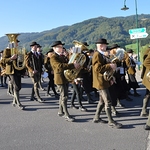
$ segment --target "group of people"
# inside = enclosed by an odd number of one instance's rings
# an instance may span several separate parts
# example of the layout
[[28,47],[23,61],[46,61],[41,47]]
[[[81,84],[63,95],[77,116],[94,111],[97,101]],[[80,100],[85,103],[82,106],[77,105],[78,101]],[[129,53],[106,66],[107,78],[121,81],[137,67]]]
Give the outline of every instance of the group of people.
[[[48,78],[49,80],[46,92],[46,96],[51,97],[50,88],[53,90],[55,97],[59,98],[59,105],[58,116],[63,117],[69,122],[73,122],[75,119],[69,114],[67,100],[68,102],[68,86],[71,85],[73,89],[70,108],[78,109],[82,111],[87,111],[87,109],[83,106],[82,102],[83,96],[83,91],[86,94],[88,103],[94,103],[90,93],[94,90],[95,96],[99,96],[99,100],[97,106],[95,115],[93,119],[93,123],[107,123],[111,127],[117,128],[121,128],[122,124],[115,121],[112,116],[113,114],[118,115],[118,113],[116,110],[116,106],[118,105],[122,106],[121,99],[125,99],[129,101],[133,100],[128,96],[131,94],[136,97],[140,96],[136,89],[140,87],[139,86],[135,76],[136,72],[136,65],[133,59],[133,49],[121,52],[123,54],[121,58],[117,58],[118,49],[121,49],[119,45],[115,44],[109,47],[106,39],[101,38],[95,42],[96,50],[88,49],[89,44],[88,46],[87,42],[79,42],[77,47],[80,47],[81,51],[80,53],[84,55],[86,59],[83,65],[79,62],[75,58],[73,62],[69,62],[73,55],[72,49],[67,51],[64,45],[66,44],[60,41],[56,41],[52,43],[51,47],[44,57],[43,53],[42,55],[41,45],[36,42],[32,42],[30,45],[31,50],[25,55],[25,68],[20,70],[13,66],[16,62],[18,55],[16,54],[11,55],[11,48],[6,48],[3,52],[1,61],[1,65],[5,70],[5,74],[9,76],[10,80],[13,90],[13,101],[12,105],[22,110],[26,107],[22,105],[19,98],[19,92],[21,89],[21,77],[27,73],[30,77],[33,83],[30,101],[36,100],[41,103],[45,102],[40,96],[39,88],[44,90],[41,83],[41,76],[45,70],[48,74]],[[68,81],[64,73],[65,70],[79,70],[79,72],[75,79],[71,81]],[[147,91],[145,96],[147,100],[143,105],[141,115],[148,113],[145,110],[147,106],[149,98],[149,86],[146,85]],[[102,120],[99,116],[104,109],[108,118],[108,121]],[[146,57],[144,64],[146,68],[150,64],[147,59],[150,57]],[[75,106],[74,100],[77,99],[79,107]],[[128,77],[128,82],[127,84],[126,77],[125,77],[127,73]],[[129,91],[133,88],[134,93],[133,94]],[[147,128],[150,127],[150,120],[148,125],[147,123]],[[111,58],[115,56],[114,60]],[[18,43],[18,39],[16,45],[16,47]],[[55,89],[56,87],[57,84],[57,90]],[[143,79],[144,86],[145,84]]]

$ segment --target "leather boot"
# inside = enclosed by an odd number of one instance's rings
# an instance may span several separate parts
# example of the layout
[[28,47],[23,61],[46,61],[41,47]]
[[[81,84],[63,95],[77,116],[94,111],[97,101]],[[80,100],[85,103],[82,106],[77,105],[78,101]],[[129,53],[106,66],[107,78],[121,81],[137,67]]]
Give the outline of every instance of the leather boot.
[[120,115],[119,114],[116,109],[115,106],[111,106],[112,115],[116,116]]
[[111,114],[111,106],[107,106],[109,107],[105,107],[105,109],[108,119],[109,124],[110,123],[114,122],[114,121]]
[[102,110],[104,107],[104,102],[102,105],[99,101],[96,109],[96,112],[94,117],[93,122],[97,122],[95,121],[99,120],[100,114]]
[[90,93],[86,93],[87,95],[87,100],[89,104],[90,104],[94,103],[90,95]]
[[30,100],[32,101],[36,100],[36,99],[34,95],[35,95],[34,88],[35,87],[32,87],[32,91]]
[[59,100],[59,107],[58,116],[60,117],[64,116],[64,114],[62,104],[60,98]]
[[149,116],[148,115],[147,111],[147,107],[149,102],[150,96],[145,96],[144,100],[143,98],[143,103],[142,110],[140,116],[145,117]]
[[47,87],[47,94],[49,94],[50,88],[50,82]]
[[123,103],[122,105],[119,99],[117,99],[117,106],[120,107],[124,107]]
[[65,98],[65,101],[64,99],[61,103],[63,110],[65,116],[69,116],[69,113],[67,107],[67,98]]
[[39,99],[40,100],[41,99],[38,88],[35,88],[34,86],[34,92],[37,99],[38,100]]
[[13,86],[9,81],[8,86],[7,94],[9,95],[12,96],[14,95],[13,89]]
[[18,109],[23,110],[24,108],[24,107],[20,102],[19,95],[19,91],[14,91],[14,98],[13,103],[15,103],[17,105]]

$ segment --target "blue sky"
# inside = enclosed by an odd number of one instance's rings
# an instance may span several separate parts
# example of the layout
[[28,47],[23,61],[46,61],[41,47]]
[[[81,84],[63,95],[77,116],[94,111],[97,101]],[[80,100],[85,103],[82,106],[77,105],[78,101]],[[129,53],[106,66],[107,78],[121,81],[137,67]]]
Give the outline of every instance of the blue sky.
[[[37,32],[41,32],[47,30],[48,30],[61,26],[66,25],[70,25],[87,20],[92,18],[96,18],[100,16],[108,17],[108,18],[120,16],[126,16],[135,15],[136,13],[135,4],[135,0],[126,0],[126,4],[128,8],[130,9],[126,11],[122,11],[121,9],[124,5],[124,0],[1,0],[0,7],[0,17],[1,21],[0,30],[0,37],[5,36],[6,33],[18,33]],[[137,10],[138,14],[150,14],[149,7],[150,9],[150,0],[137,0]]]

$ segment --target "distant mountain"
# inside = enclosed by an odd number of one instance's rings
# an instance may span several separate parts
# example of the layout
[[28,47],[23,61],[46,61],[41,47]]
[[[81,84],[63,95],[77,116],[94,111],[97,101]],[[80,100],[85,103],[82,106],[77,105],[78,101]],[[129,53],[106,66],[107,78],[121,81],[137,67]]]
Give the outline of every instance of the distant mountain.
[[[60,40],[65,43],[66,48],[73,46],[72,41],[74,40],[83,41],[87,41],[89,45],[90,43],[90,48],[95,48],[95,44],[94,44],[98,38],[106,38],[110,44],[116,43],[123,47],[126,45],[131,44],[136,42],[136,40],[131,40],[129,34],[129,29],[133,29],[136,28],[136,20],[135,15],[131,15],[133,16],[122,17],[118,17],[108,18],[101,16],[101,17],[89,19],[79,23],[74,24],[70,26],[63,26],[41,32],[24,33],[20,33],[19,40],[22,42],[18,43],[22,46],[25,46],[29,50],[29,46],[32,41],[35,41],[41,45],[45,52],[55,40]],[[144,27],[146,28],[148,34],[150,34],[150,14],[140,14],[142,15],[138,15],[138,26],[139,28]],[[8,44],[8,38],[5,36],[1,37],[0,38],[0,50],[4,49]],[[140,39],[140,43],[142,45],[140,46],[145,45],[150,43],[150,38],[148,35],[148,37],[144,39]]]

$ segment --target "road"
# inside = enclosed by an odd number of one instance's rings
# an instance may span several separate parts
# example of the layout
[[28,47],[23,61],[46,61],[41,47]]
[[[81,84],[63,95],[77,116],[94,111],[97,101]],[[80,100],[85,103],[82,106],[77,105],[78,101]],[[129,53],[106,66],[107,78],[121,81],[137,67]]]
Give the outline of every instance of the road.
[[[30,97],[32,84],[30,78],[22,78],[22,89],[20,92],[20,99],[22,103],[27,108],[23,111],[16,108],[11,105],[12,101],[12,97],[6,94],[7,89],[0,86],[0,150],[145,150],[149,150],[148,146],[149,142],[149,131],[145,131],[144,128],[147,118],[140,117],[140,113],[145,90],[146,89],[142,86],[139,73],[137,73],[137,78],[139,82],[140,87],[137,92],[143,96],[139,97],[130,97],[134,100],[132,102],[124,100],[120,101],[126,106],[123,108],[116,107],[119,113],[120,113],[120,117],[113,116],[115,120],[123,124],[123,128],[119,129],[110,128],[107,124],[93,123],[92,120],[94,116],[96,108],[97,102],[93,104],[88,104],[87,101],[83,101],[84,106],[89,110],[86,112],[81,112],[81,111],[69,108],[68,109],[70,113],[77,120],[74,122],[68,122],[64,120],[64,118],[57,116],[58,108],[58,100],[54,97],[49,98],[45,96],[45,91],[40,91],[41,97],[46,100],[45,103],[39,103],[35,101],[29,101]],[[108,120],[107,119],[106,115],[103,111],[102,115],[102,119]],[[42,86],[46,87],[47,83],[47,78]],[[69,98],[72,90],[70,86]],[[69,99],[68,106],[69,106],[70,101]]]

